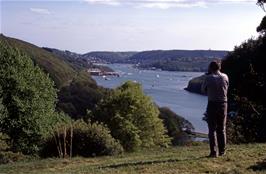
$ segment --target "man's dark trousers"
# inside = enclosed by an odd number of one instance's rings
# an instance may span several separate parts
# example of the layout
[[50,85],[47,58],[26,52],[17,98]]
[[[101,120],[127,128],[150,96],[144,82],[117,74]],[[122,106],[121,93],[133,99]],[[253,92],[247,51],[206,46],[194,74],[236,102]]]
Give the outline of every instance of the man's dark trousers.
[[227,108],[227,102],[216,102],[210,101],[208,102],[207,111],[207,119],[209,131],[209,141],[210,145],[211,155],[213,155],[217,154],[217,149],[216,151],[217,142],[218,144],[219,155],[225,154],[226,136],[226,128]]

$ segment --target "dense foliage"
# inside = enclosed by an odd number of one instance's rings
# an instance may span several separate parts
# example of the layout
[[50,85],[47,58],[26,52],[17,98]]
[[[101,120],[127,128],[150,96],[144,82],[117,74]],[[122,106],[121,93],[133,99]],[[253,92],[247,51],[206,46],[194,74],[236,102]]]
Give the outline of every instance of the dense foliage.
[[9,135],[4,134],[0,132],[0,152],[3,151],[9,150],[10,146],[9,147],[10,139],[8,136]]
[[[256,39],[250,39],[245,42],[236,48],[233,52],[229,54],[223,62],[223,69],[228,75],[230,80],[229,93],[229,112],[230,116],[228,129],[230,141],[237,143],[246,142],[248,143],[253,142],[266,142],[266,97],[266,61],[265,57],[266,53],[266,37],[265,33],[266,29],[266,15],[257,28],[257,31],[260,32],[260,36]],[[264,6],[265,0],[258,0],[258,4],[265,10]]]
[[90,118],[94,121],[99,121],[104,123],[108,126],[111,131],[112,136],[120,141],[120,142],[126,150],[133,150],[139,147],[165,146],[169,143],[169,139],[167,135],[161,119],[159,117],[159,112],[157,108],[149,97],[144,94],[140,85],[136,83],[130,82],[126,82],[121,86],[116,89],[104,100],[97,106],[93,113],[90,113]]
[[266,31],[266,17],[265,15],[261,22],[259,26],[257,27],[257,31],[263,33],[265,33]]
[[[62,154],[66,155],[81,156],[87,157],[91,156],[108,155],[112,155],[122,153],[123,149],[121,145],[110,135],[110,131],[103,124],[95,123],[86,123],[80,120],[74,121],[76,122],[65,124],[61,124],[56,127],[53,132],[50,136],[46,138],[45,142],[43,144],[43,148],[40,155],[44,157],[61,156]],[[61,149],[61,151],[57,150]]]
[[230,137],[233,142],[249,142],[260,141],[258,142],[266,141],[266,126],[266,98],[265,100],[266,92],[266,88],[265,84],[266,80],[266,62],[265,58],[266,52],[266,36],[261,36],[257,39],[251,39],[245,42],[234,50],[223,62],[223,71],[228,74],[230,81],[229,92],[230,106],[229,110],[233,116],[230,120],[231,122],[229,128]]
[[8,135],[12,141],[11,147],[13,151],[21,151],[27,154],[31,154],[37,152],[38,150],[40,140],[47,134],[50,128],[55,122],[57,118],[55,115],[56,92],[53,81],[49,77],[49,76],[42,72],[40,68],[34,65],[31,59],[16,49],[11,48],[5,41],[1,40],[0,45],[0,108],[0,112],[5,114],[0,114],[0,131]]

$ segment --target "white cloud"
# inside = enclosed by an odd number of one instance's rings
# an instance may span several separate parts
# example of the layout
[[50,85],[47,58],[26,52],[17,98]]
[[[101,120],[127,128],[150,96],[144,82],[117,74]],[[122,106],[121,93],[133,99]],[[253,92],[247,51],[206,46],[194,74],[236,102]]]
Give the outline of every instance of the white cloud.
[[92,4],[98,4],[109,5],[116,6],[121,4],[120,0],[84,0],[84,1],[89,3]]
[[143,8],[158,8],[163,9],[174,8],[183,8],[198,7],[202,7],[204,8],[211,4],[230,3],[256,3],[256,0],[83,0],[91,4],[98,4],[118,6],[119,5],[129,5],[134,7]]
[[177,0],[170,0],[172,1],[164,0],[147,0],[140,3],[139,3],[137,7],[155,8],[165,9],[177,7],[175,8],[183,8],[200,7],[207,7],[207,6],[206,2],[202,1],[193,1]]
[[52,13],[47,9],[39,8],[30,8],[30,12],[31,11],[35,13],[48,15]]

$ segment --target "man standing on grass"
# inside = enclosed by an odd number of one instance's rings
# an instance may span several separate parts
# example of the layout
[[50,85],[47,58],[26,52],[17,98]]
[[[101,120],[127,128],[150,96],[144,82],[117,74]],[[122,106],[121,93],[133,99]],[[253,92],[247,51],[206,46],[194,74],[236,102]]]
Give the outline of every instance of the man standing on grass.
[[209,132],[210,157],[217,157],[217,142],[218,144],[218,150],[219,156],[223,156],[225,154],[226,136],[226,129],[227,107],[227,94],[229,83],[228,76],[225,74],[220,72],[221,67],[219,62],[214,61],[209,64],[209,73],[206,77],[205,81],[202,85],[202,92],[207,93],[208,98],[207,113],[207,120]]

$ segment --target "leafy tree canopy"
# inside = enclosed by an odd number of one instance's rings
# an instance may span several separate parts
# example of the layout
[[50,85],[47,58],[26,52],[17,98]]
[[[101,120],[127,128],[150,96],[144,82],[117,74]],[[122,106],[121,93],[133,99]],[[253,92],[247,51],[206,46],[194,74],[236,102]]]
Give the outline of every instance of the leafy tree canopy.
[[51,126],[55,122],[57,118],[55,114],[56,91],[54,88],[54,84],[52,80],[50,80],[49,76],[42,72],[40,68],[34,65],[31,59],[16,49],[11,48],[5,40],[1,40],[0,45],[0,112],[5,113],[0,115],[0,132],[4,132],[10,137],[12,144],[12,150],[17,151],[21,151],[25,153],[30,154],[37,152],[40,140],[47,134]]
[[265,15],[261,22],[259,26],[257,28],[257,32],[260,32],[265,33],[266,31],[266,17]]
[[222,62],[223,71],[228,74],[230,80],[229,93],[229,97],[230,103],[229,111],[233,117],[231,117],[228,129],[229,137],[232,141],[237,143],[242,142],[266,142],[266,131],[265,127],[266,121],[266,98],[265,100],[266,92],[266,61],[265,57],[266,53],[266,39],[265,35],[261,35],[258,39],[251,39],[245,42],[238,47],[236,47],[234,51],[228,55],[226,59]]
[[108,126],[111,131],[112,136],[120,141],[120,142],[126,150],[133,150],[139,147],[150,147],[159,145],[162,146],[166,146],[169,142],[169,138],[166,134],[166,129],[164,128],[162,120],[159,117],[159,113],[158,109],[152,101],[150,97],[146,96],[143,92],[140,84],[135,83],[128,81],[121,86],[116,89],[104,100],[98,105],[94,112],[90,114],[90,118],[95,121],[99,121],[104,123]]

